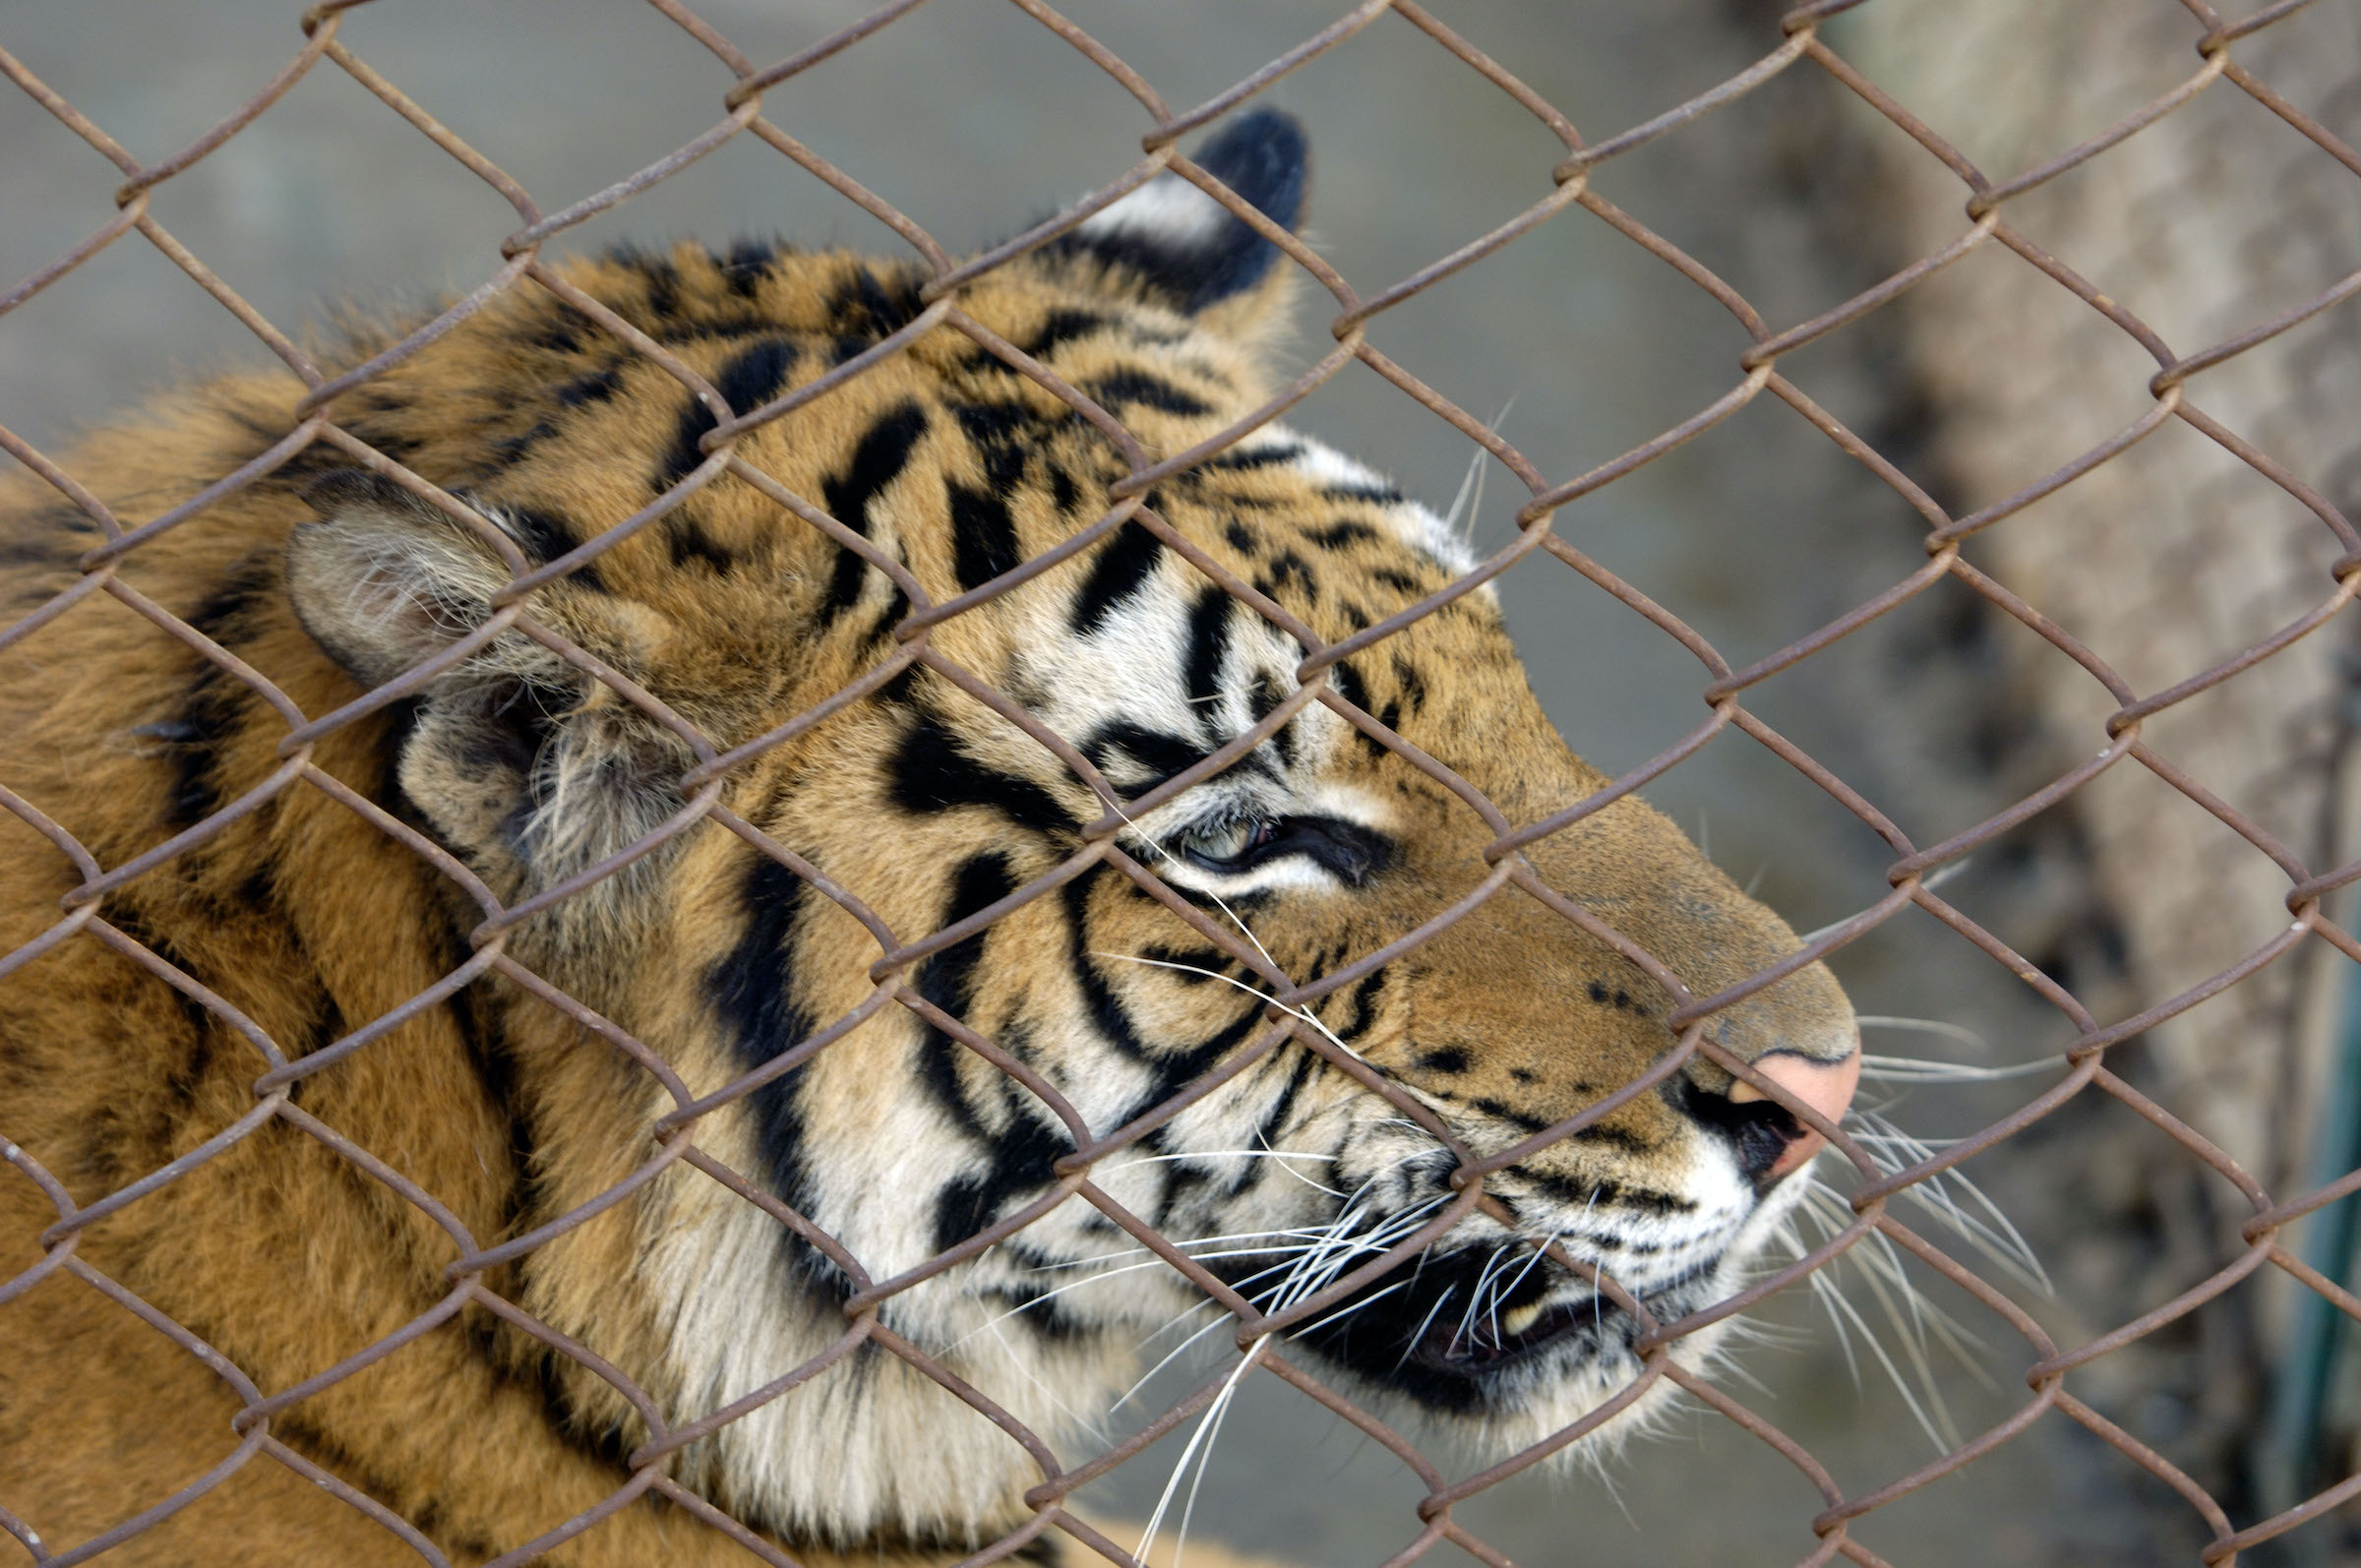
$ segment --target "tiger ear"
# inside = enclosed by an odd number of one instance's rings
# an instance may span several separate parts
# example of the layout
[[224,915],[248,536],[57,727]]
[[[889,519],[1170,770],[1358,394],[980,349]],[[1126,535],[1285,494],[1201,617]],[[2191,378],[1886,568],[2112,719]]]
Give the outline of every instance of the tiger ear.
[[[295,527],[288,539],[285,565],[290,597],[304,630],[363,687],[374,688],[430,658],[480,626],[491,614],[490,598],[510,577],[492,551],[455,520],[389,479],[357,468],[326,474],[310,486],[305,495],[323,520]],[[506,637],[466,663],[480,670],[483,658],[565,668],[557,657],[521,638]]]
[[[1278,266],[1280,249],[1203,190],[1177,175],[1163,173],[1062,235],[1054,248],[1067,254],[1094,257],[1154,299],[1235,335],[1251,336],[1283,306],[1296,269]],[[1302,216],[1307,178],[1307,143],[1302,124],[1286,113],[1265,107],[1241,116],[1192,155],[1194,162],[1276,224],[1293,233]]]
[[[550,885],[636,841],[680,804],[673,782],[693,759],[680,742],[538,641],[511,630],[434,677],[418,693],[398,761],[400,787],[445,837],[492,880],[512,888]],[[289,596],[301,625],[329,655],[365,687],[378,687],[454,645],[492,617],[491,596],[511,579],[498,558],[463,525],[385,478],[352,470],[325,476],[306,493],[323,519],[292,530],[285,555]],[[552,601],[535,603],[534,615],[573,639],[609,648],[616,641],[597,615]]]

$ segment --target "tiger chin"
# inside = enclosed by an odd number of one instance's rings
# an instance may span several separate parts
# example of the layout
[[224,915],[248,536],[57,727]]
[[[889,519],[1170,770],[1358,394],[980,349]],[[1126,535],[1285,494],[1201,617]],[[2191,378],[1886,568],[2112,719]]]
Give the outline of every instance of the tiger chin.
[[[597,317],[522,284],[326,406],[338,429],[122,556],[115,576],[0,652],[0,778],[32,812],[0,818],[0,948],[23,951],[0,985],[0,1132],[82,1206],[173,1168],[43,1264],[59,1206],[23,1163],[0,1177],[0,1503],[55,1549],[89,1539],[228,1467],[108,1560],[183,1564],[417,1561],[401,1535],[315,1482],[330,1475],[456,1563],[541,1541],[572,1565],[738,1562],[745,1552],[692,1498],[805,1562],[949,1562],[1025,1525],[1042,1468],[1002,1427],[882,1346],[912,1345],[1075,1465],[1095,1451],[1078,1430],[1182,1335],[1226,1336],[1219,1307],[1116,1221],[1142,1220],[1261,1312],[1308,1299],[1441,1215],[1457,1195],[1439,1127],[1481,1159],[1629,1086],[1672,1048],[1671,997],[1637,965],[1516,887],[1302,1008],[1302,1039],[1270,1046],[1272,979],[1334,976],[1467,897],[1495,833],[1443,780],[1315,699],[1275,723],[1305,654],[1283,621],[1338,642],[1445,585],[1474,563],[1454,529],[1370,468],[1275,421],[1152,487],[1138,517],[925,633],[934,658],[990,686],[1132,801],[1262,724],[1230,765],[1127,819],[1108,856],[912,964],[872,966],[1067,864],[1105,805],[1053,752],[933,666],[902,666],[913,582],[937,605],[987,585],[1094,524],[1130,466],[1095,424],[1011,362],[1034,362],[1128,428],[1151,458],[1191,448],[1265,401],[1293,268],[1248,223],[1169,174],[957,291],[980,334],[939,323],[728,446],[767,486],[715,465],[717,413]],[[1701,1058],[1485,1179],[1497,1203],[1301,1321],[1279,1347],[1354,1396],[1426,1413],[1495,1455],[1562,1429],[1635,1375],[1634,1319],[1539,1247],[1550,1241],[1667,1322],[1731,1294],[1796,1195],[1818,1138],[1761,1092]],[[567,263],[564,281],[693,369],[739,415],[794,393],[916,321],[925,277],[907,265],[747,242]],[[1485,587],[1313,676],[1526,824],[1604,787],[1544,718]],[[1798,939],[1634,796],[1525,847],[1533,872],[1708,995],[1779,962]],[[129,529],[267,453],[304,418],[290,378],[200,384],[85,442],[62,462]],[[1825,1118],[1844,1114],[1860,1060],[1848,1002],[1816,963],[1714,1015],[1711,1036]],[[21,474],[3,492],[11,621],[50,606],[102,536],[88,509]],[[1307,165],[1296,123],[1258,110],[1197,151],[1198,163],[1283,228],[1300,221]],[[1064,1202],[879,1305],[854,1298],[1025,1212],[1057,1186],[1075,1134],[979,1042],[1054,1089],[1095,1138],[1141,1123]],[[179,849],[55,931],[83,877],[68,844],[112,869],[177,837]],[[499,620],[502,587],[636,516],[640,523],[522,599],[531,627]],[[869,694],[684,784],[702,757],[770,734],[865,677]],[[289,732],[431,662],[431,676],[307,741]],[[224,1360],[197,1357],[92,1282],[180,1324]],[[520,922],[493,918],[651,843]],[[357,332],[341,364],[389,347],[409,325]],[[1190,556],[1232,573],[1279,616],[1218,586]],[[203,645],[159,632],[142,599],[186,622]],[[1407,1096],[1409,1116],[1338,1062]]]

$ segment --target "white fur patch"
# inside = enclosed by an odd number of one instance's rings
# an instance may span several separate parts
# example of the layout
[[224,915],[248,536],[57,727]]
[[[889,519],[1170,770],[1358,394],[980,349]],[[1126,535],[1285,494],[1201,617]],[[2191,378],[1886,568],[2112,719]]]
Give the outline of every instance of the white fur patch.
[[1076,232],[1091,239],[1132,234],[1158,240],[1178,250],[1198,249],[1214,241],[1231,213],[1204,192],[1175,175],[1160,175],[1082,222]]
[[[1469,542],[1430,509],[1414,500],[1400,499],[1378,504],[1381,516],[1401,540],[1456,573],[1472,570],[1479,561]],[[1369,493],[1371,499],[1399,491],[1389,478],[1350,455],[1312,438],[1286,431],[1284,443],[1301,449],[1291,463],[1293,469],[1324,487]],[[1283,434],[1280,426],[1266,426],[1266,434],[1276,437]],[[1282,444],[1272,440],[1263,447]]]
[[1380,473],[1340,451],[1308,437],[1298,437],[1297,441],[1302,451],[1293,463],[1297,470],[1324,485],[1378,490],[1392,489],[1391,482]]

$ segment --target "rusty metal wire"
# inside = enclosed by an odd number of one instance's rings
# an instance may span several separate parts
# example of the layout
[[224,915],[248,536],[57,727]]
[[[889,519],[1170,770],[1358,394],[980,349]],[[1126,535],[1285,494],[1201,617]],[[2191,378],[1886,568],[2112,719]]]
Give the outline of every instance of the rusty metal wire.
[[[2210,345],[2173,344],[2012,220],[2012,205],[2208,92],[2241,92],[2360,177],[2361,155],[2242,65],[2237,46],[2301,9],[2289,0],[2232,19],[2203,0],[2181,0],[2196,66],[2181,83],[2092,136],[2013,176],[1989,175],[1829,43],[1822,23],[1863,0],[1819,0],[1786,14],[1754,66],[1638,125],[1597,141],[1496,60],[1412,0],[1367,0],[1205,103],[1177,109],[1143,77],[1042,0],[1012,3],[1138,101],[1142,157],[1120,177],[1002,246],[966,262],[765,114],[764,94],[918,10],[901,0],[773,65],[753,60],[686,0],[648,2],[734,74],[709,131],[555,213],[365,61],[353,0],[329,0],[302,17],[302,43],[268,85],[192,144],[144,159],[3,52],[0,71],[121,171],[114,217],[0,297],[4,315],[136,231],[254,333],[306,388],[296,428],[237,472],[134,528],[31,444],[0,428],[0,446],[94,522],[101,535],[73,585],[0,633],[5,650],[92,595],[109,595],[271,704],[286,723],[276,769],[242,797],[132,861],[106,867],[33,805],[0,786],[0,803],[70,861],[81,879],[44,935],[0,959],[3,978],[64,942],[101,941],[244,1037],[265,1061],[250,1111],[179,1160],[85,1206],[24,1149],[0,1142],[0,1155],[55,1206],[38,1262],[0,1283],[0,1303],[68,1273],[208,1365],[239,1402],[235,1448],[208,1473],[100,1535],[61,1547],[40,1541],[0,1500],[0,1526],[40,1563],[79,1563],[166,1518],[264,1459],[313,1481],[434,1564],[446,1559],[418,1528],[272,1434],[276,1415],[476,1307],[593,1369],[647,1424],[627,1483],[593,1508],[495,1558],[500,1567],[535,1559],[649,1491],[665,1496],[774,1564],[791,1560],[667,1474],[666,1456],[871,1344],[900,1358],[999,1424],[1040,1467],[1027,1525],[967,1560],[994,1562],[1053,1529],[1119,1563],[1132,1560],[1066,1508],[1069,1498],[1208,1406],[1220,1376],[1105,1453],[1063,1454],[879,1320],[878,1307],[1078,1196],[1236,1315],[1238,1350],[1393,1453],[1425,1486],[1396,1563],[1447,1539],[1489,1564],[1507,1560],[1453,1512],[1461,1502],[1617,1417],[1654,1383],[1672,1382],[1790,1462],[1822,1499],[1817,1514],[1752,1526],[1794,1537],[1802,1564],[1883,1561],[1852,1535],[1857,1522],[2046,1420],[2075,1421],[2177,1492],[2211,1535],[2201,1560],[2218,1565],[2361,1494],[2358,1475],[2270,1517],[2237,1519],[2202,1485],[2075,1393],[2078,1370],[2196,1310],[2260,1270],[2275,1269],[2361,1320],[2361,1302],[2282,1245],[2283,1229],[2361,1188],[2361,1171],[2310,1191],[2273,1191],[2108,1065],[2108,1051],[2311,943],[2361,961],[2361,938],[2330,916],[2325,900],[2361,877],[2361,862],[2314,867],[2143,738],[2149,720],[2286,651],[2361,592],[2361,532],[2323,492],[2204,410],[2204,374],[2361,292],[2361,271]],[[1275,1335],[1309,1320],[1474,1212],[1500,1213],[1483,1177],[1592,1122],[1699,1055],[1759,1088],[1823,1132],[1860,1175],[1849,1227],[1731,1299],[1663,1324],[1605,1276],[1596,1286],[1641,1324],[1644,1368],[1629,1387],[1574,1425],[1481,1473],[1456,1477],[1279,1349]],[[516,217],[479,284],[369,362],[333,376],[162,226],[151,195],[227,144],[322,62],[344,72],[507,201]],[[1198,781],[1314,701],[1445,784],[1491,826],[1490,873],[1468,898],[1351,967],[1300,986],[1177,899],[1116,841],[1125,816]],[[253,668],[128,586],[116,570],[126,556],[316,445],[335,448],[472,524],[514,573],[489,623],[433,661],[331,713],[307,714]],[[1334,301],[1333,347],[1264,406],[1210,441],[1160,458],[1101,406],[962,311],[961,289],[1166,170],[1192,182],[1270,239]],[[1358,360],[1492,455],[1527,487],[1513,541],[1450,585],[1342,642],[1327,642],[1195,549],[1145,501],[1154,483],[1249,434]],[[930,270],[918,318],[824,377],[757,408],[732,411],[695,370],[551,270],[543,248],[736,138],[762,142],[902,236]],[[720,412],[695,470],[629,519],[538,570],[465,507],[339,426],[339,399],[514,289],[550,291]],[[1109,510],[1062,549],[948,603],[934,603],[893,558],[742,457],[739,439],[938,331],[959,332],[1076,410],[1129,465]],[[901,932],[720,802],[733,768],[865,697],[913,665],[929,668],[1027,732],[1104,804],[1072,858],[980,914],[937,932]],[[507,908],[453,856],[316,765],[315,746],[511,629],[548,646],[680,738],[694,754],[678,812],[639,842],[528,901]],[[726,473],[752,485],[893,579],[910,602],[889,656],[853,686],[767,734],[726,749],[533,617],[530,590],[584,565]],[[1321,672],[1525,561],[1545,553],[1607,592],[1697,659],[1708,713],[1683,739],[1583,802],[1520,827],[1470,785],[1346,699]],[[696,1143],[700,1118],[800,1065],[886,1007],[907,1008],[1019,1081],[1060,1118],[1074,1142],[1048,1193],[959,1245],[892,1279],[875,1280],[844,1246]],[[1408,25],[1528,112],[1564,145],[1522,212],[1406,277],[1375,288],[1352,282],[1188,159],[1180,141],[1367,27]],[[296,1386],[272,1391],[78,1254],[84,1231],[275,1122],[313,1138],[445,1232],[458,1252],[433,1310]],[[653,1050],[529,971],[505,950],[515,925],[706,820],[740,837],[850,912],[877,941],[869,998],[791,1052],[699,1100]],[[320,789],[465,889],[481,911],[470,957],[436,986],[321,1050],[293,1058],[228,1001],[106,919],[105,899],[284,793]],[[1592,221],[1644,249],[1732,315],[1750,337],[1721,397],[1610,461],[1554,476],[1370,341],[1385,312],[1546,223]],[[642,1066],[673,1097],[636,1171],[598,1198],[520,1236],[479,1238],[433,1195],[295,1104],[292,1090],[480,978],[497,974],[541,998]],[[1291,1012],[1410,950],[1490,899],[1531,897],[1615,946],[1673,993],[1676,1042],[1645,1079],[1510,1149],[1479,1160],[1424,1109]],[[2147,694],[1965,555],[1963,546],[2177,420],[2210,439],[2315,516],[2339,551],[2309,613],[2212,666]],[[1782,372],[1783,358],[1904,296],[1974,250],[2007,249],[2153,358],[2141,417],[2014,494],[1957,517]],[[1136,801],[1125,801],[1075,749],[936,646],[932,631],[1134,519],[1305,649],[1295,692],[1249,737]],[[1290,1039],[1389,1101],[1457,1156],[1456,1199],[1387,1253],[1284,1310],[1266,1312],[1225,1285],[1096,1184],[1097,1166]],[[1698,437],[1768,392],[1924,517],[1926,564],[1823,627],[1739,669],[1677,616],[1552,529],[1556,513]],[[1518,852],[1661,776],[1725,729],[1745,735],[1836,800],[1891,847],[1890,893],[1817,935],[1796,958],[1708,996],[1536,875]],[[1942,923],[2069,1020],[2075,1033],[2061,1080],[1997,1121],[1895,1172],[1703,1034],[1714,1013],[1915,907]],[[1972,826],[1926,847],[1745,704],[1753,689],[1948,579],[2078,664],[2113,705],[2087,760]],[[1276,989],[1267,1027],[1205,1079],[1134,1123],[1100,1135],[1028,1066],[914,990],[913,966],[1098,864],[1129,877]],[[1594,171],[1662,136],[1709,136],[1716,111],[1784,72],[1823,72],[1960,184],[1958,236],[1813,319],[1778,328],[1705,265],[1593,189]],[[853,1283],[844,1334],[822,1356],[679,1427],[627,1375],[491,1289],[487,1274],[620,1202],[676,1163],[697,1170],[827,1254]],[[1933,874],[2125,764],[2146,770],[2241,836],[2285,874],[2288,926],[2233,966],[2111,1024],[1935,890]],[[1790,1286],[1871,1236],[1884,1237],[1981,1302],[2022,1337],[2023,1402],[1993,1427],[1870,1491],[1847,1496],[1809,1451],[1716,1381],[1671,1359],[1683,1337]],[[1891,1202],[2086,1095],[2111,1097],[2234,1186],[2251,1208],[2229,1266],[2086,1344],[2059,1345],[2009,1295],[1897,1217]]]

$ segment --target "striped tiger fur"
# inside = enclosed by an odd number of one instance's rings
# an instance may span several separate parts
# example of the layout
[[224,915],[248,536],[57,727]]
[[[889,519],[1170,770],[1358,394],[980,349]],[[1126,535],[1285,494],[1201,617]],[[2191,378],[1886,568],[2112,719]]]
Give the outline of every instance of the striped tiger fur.
[[[0,980],[0,1130],[85,1205],[168,1168],[255,1111],[265,1039],[298,1064],[463,969],[487,893],[510,907],[566,882],[680,814],[694,748],[575,661],[512,628],[461,654],[513,569],[419,490],[323,441],[123,557],[117,574],[316,717],[439,655],[440,673],[304,754],[450,865],[309,781],[270,791],[290,720],[246,682],[104,593],[83,599],[0,655],[0,779],[107,867],[217,823],[102,899],[102,924],[218,998],[159,980],[91,928]],[[1136,815],[1117,841],[1174,896],[1100,863],[905,971],[910,994],[695,1122],[696,1146],[806,1219],[878,1282],[965,1242],[1050,1192],[1075,1139],[1040,1099],[956,1037],[960,1020],[1057,1091],[1100,1136],[1219,1079],[1090,1173],[1096,1189],[1267,1308],[1338,1278],[1446,1204],[1455,1161],[1431,1130],[1298,1041],[1257,1054],[1267,986],[1180,912],[1250,940],[1295,981],[1335,975],[1466,897],[1495,833],[1438,778],[1314,700],[1216,775]],[[82,1233],[74,1256],[202,1338],[270,1396],[425,1319],[394,1353],[272,1414],[270,1438],[377,1499],[455,1563],[507,1552],[625,1488],[649,1425],[598,1366],[478,1304],[448,1312],[454,1233],[285,1117],[270,1120]],[[596,1215],[485,1271],[484,1285],[628,1381],[671,1428],[726,1407],[840,1342],[855,1283],[836,1255],[683,1160],[641,1178],[673,1097],[647,1068],[510,975],[482,974],[292,1086],[293,1110],[362,1146],[488,1248],[620,1190]],[[1703,1058],[1487,1179],[1513,1223],[1476,1216],[1288,1341],[1357,1397],[1393,1398],[1502,1453],[1575,1420],[1634,1373],[1633,1321],[1528,1245],[1553,1238],[1669,1319],[1731,1293],[1800,1188],[1815,1135]],[[719,805],[912,940],[993,907],[1080,849],[1103,806],[1051,752],[935,670],[914,668],[722,774]],[[529,570],[560,559],[700,471],[716,411],[555,294],[520,286],[332,405],[340,427],[492,521]],[[937,604],[988,584],[1100,518],[1128,465],[1098,428],[967,333],[943,326],[740,440],[737,454],[898,563]],[[728,473],[528,597],[531,615],[725,749],[762,735],[892,659],[910,601],[889,574]],[[881,943],[835,896],[710,818],[505,933],[501,951],[652,1050],[690,1096],[713,1095],[862,1008]],[[1669,1049],[1669,995],[1616,950],[1515,888],[1305,1008],[1315,1027],[1479,1156],[1508,1148],[1638,1078]],[[1133,519],[1064,562],[932,629],[929,641],[1135,798],[1258,724],[1294,693],[1302,646]],[[1167,175],[959,292],[959,309],[1119,418],[1152,456],[1185,450],[1266,400],[1289,281],[1272,245],[1193,186]],[[863,1343],[656,1467],[804,1563],[945,1563],[1024,1524],[1040,1467],[1011,1435],[876,1343]],[[236,1387],[61,1268],[0,1308],[0,1501],[55,1545],[88,1539],[236,1452]],[[1081,1195],[875,1309],[875,1319],[1057,1444],[1138,1374],[1141,1343],[1205,1298]],[[1453,527],[1362,463],[1273,422],[1147,493],[1176,535],[1329,641],[1367,628],[1473,565]],[[746,242],[570,262],[562,276],[702,375],[739,413],[810,384],[916,319],[923,276],[906,265]],[[1486,587],[1314,676],[1526,823],[1603,787],[1543,716]],[[1538,874],[1710,994],[1794,952],[1797,938],[1634,796],[1523,850]],[[265,453],[300,421],[285,379],[202,384],[84,442],[65,465],[132,526]],[[109,1559],[189,1565],[415,1562],[396,1536],[264,1457]],[[1717,1014],[1715,1038],[1830,1117],[1843,1113],[1859,1055],[1850,1008],[1815,964]],[[0,496],[14,613],[48,603],[99,537],[79,510],[21,475]],[[638,1494],[545,1560],[589,1565],[740,1561],[743,1548],[676,1502]],[[1295,226],[1306,179],[1301,130],[1268,110],[1240,118],[1198,160],[1276,222]],[[16,816],[0,816],[0,951],[39,938],[83,876],[70,856]],[[32,1265],[58,1211],[30,1178],[0,1169],[0,1277]],[[399,332],[359,331],[341,362],[359,364]]]

